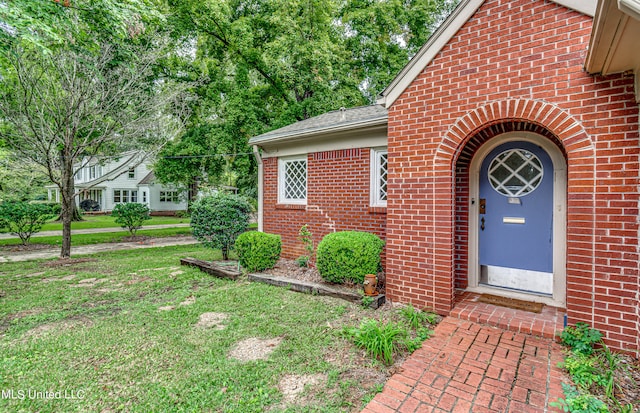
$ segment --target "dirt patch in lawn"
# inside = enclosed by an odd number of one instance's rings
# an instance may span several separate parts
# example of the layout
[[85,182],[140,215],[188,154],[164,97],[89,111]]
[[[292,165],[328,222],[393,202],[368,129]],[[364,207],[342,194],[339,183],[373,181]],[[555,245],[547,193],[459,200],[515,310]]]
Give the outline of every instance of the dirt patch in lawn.
[[108,281],[108,280],[104,278],[100,279],[96,278],[87,278],[85,279],[79,280],[77,284],[73,284],[69,286],[71,287],[78,288],[89,288],[94,287],[97,285]]
[[224,326],[223,322],[229,317],[224,313],[208,312],[200,315],[199,319],[195,326],[199,328],[211,328],[217,330],[223,330],[225,326]]
[[98,261],[98,259],[92,258],[67,258],[65,259],[59,259],[51,261],[44,263],[44,267],[50,268],[69,267],[74,266],[85,263],[96,262]]
[[33,243],[35,244],[21,245],[6,245],[0,246],[0,251],[7,252],[29,252],[45,250],[53,248],[54,246],[47,244],[41,244]]
[[314,397],[314,387],[327,381],[327,374],[308,374],[306,375],[287,375],[282,378],[278,384],[278,388],[283,395],[283,399],[282,404],[286,406],[291,405],[295,405],[306,406],[311,405],[315,401]]
[[50,323],[42,324],[31,329],[25,332],[22,337],[22,341],[26,341],[30,339],[37,339],[50,334],[53,332],[65,332],[72,329],[83,327],[90,327],[93,325],[93,321],[87,317],[81,316]]
[[234,348],[229,352],[229,358],[230,358],[245,362],[251,361],[264,360],[268,359],[269,355],[275,350],[282,340],[281,337],[266,339],[258,338],[254,337],[238,342]]
[[66,276],[60,277],[53,277],[45,278],[40,281],[43,283],[47,283],[59,281],[68,281],[72,280],[76,278],[76,276],[75,274],[71,274]]
[[186,306],[195,304],[196,300],[197,299],[193,296],[189,296],[183,301],[178,304],[181,306]]

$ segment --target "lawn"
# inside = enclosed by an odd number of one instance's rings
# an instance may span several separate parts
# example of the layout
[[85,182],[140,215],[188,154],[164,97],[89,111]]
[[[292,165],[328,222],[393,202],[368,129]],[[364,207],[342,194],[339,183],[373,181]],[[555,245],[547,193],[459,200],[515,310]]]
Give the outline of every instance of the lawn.
[[[238,412],[309,412],[358,411],[383,384],[389,370],[366,356],[342,336],[343,326],[356,326],[364,317],[378,317],[385,312],[371,310],[333,298],[306,295],[262,284],[215,279],[195,269],[179,266],[179,258],[187,256],[203,259],[213,259],[218,254],[195,245],[98,254],[64,264],[57,260],[2,264],[0,268],[0,386],[0,411],[78,412],[85,411],[129,411],[134,412],[169,411]],[[266,348],[274,351],[265,360],[243,361],[229,356],[246,339],[274,339]],[[203,313],[212,313],[214,325],[207,328],[196,326]],[[301,390],[304,380],[310,381],[303,394],[291,395],[291,389]],[[45,392],[62,397],[47,400]],[[249,354],[260,349],[256,346],[245,349]]]
[[[77,246],[104,243],[122,242],[130,239],[130,232],[121,230],[114,232],[87,234],[73,234],[71,238],[72,246]],[[184,235],[191,235],[191,227],[166,228],[145,230],[143,225],[142,229],[137,231],[136,236],[141,237],[148,237],[157,238]],[[45,244],[55,246],[60,246],[62,242],[62,236],[38,236],[38,234],[34,234],[30,241],[30,244]],[[0,248],[7,246],[21,245],[20,238],[12,238],[8,239],[0,239]]]
[[[113,221],[115,218],[109,215],[83,215],[83,221],[72,222],[72,229],[104,228],[121,227]],[[163,216],[153,216],[151,220],[145,221],[144,225],[161,225],[183,223],[190,223],[190,218],[167,217]],[[52,220],[43,226],[41,230],[44,231],[57,230],[61,230],[62,226],[61,222]]]

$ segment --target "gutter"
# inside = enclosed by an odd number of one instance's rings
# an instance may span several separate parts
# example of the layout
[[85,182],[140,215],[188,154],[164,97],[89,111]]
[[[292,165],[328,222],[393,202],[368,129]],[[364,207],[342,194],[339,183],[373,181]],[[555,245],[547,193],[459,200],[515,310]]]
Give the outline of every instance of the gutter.
[[315,135],[325,134],[352,130],[358,128],[377,126],[388,124],[388,116],[381,117],[343,124],[330,127],[303,130],[290,133],[285,132],[280,134],[275,134],[271,136],[263,138],[252,139],[248,142],[254,145],[265,143],[274,143],[286,141],[292,139],[303,137],[311,137]]
[[258,165],[258,227],[258,231],[263,232],[263,208],[264,204],[263,197],[264,199],[263,171],[264,167],[262,158],[260,154],[258,145],[253,145],[253,153],[255,158]]

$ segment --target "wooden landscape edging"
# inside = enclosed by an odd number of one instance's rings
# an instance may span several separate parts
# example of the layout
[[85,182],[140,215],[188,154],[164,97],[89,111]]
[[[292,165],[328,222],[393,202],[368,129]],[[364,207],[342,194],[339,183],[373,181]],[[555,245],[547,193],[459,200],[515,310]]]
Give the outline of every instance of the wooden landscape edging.
[[240,276],[240,272],[226,269],[220,267],[211,262],[207,261],[200,260],[188,257],[189,258],[183,258],[180,260],[180,264],[185,266],[189,266],[198,268],[202,271],[211,275],[215,276],[219,278],[225,278],[235,280]]
[[[358,304],[363,303],[363,296],[357,293],[344,291],[315,283],[302,281],[283,277],[260,274],[247,274],[248,280],[252,282],[259,282],[280,287],[288,288],[293,291],[305,293],[314,295],[329,296],[341,299]],[[236,271],[231,271],[223,269],[211,262],[190,258],[184,258],[180,260],[181,265],[190,266],[198,268],[202,271],[219,278],[237,279],[240,273]],[[372,297],[373,301],[369,305],[371,308],[376,309],[385,303],[385,296],[382,294]]]

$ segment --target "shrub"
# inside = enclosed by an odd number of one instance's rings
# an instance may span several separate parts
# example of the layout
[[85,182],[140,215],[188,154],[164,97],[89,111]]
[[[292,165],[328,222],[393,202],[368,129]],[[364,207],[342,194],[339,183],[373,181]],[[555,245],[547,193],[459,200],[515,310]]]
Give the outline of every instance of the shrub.
[[137,230],[141,228],[144,222],[144,221],[152,219],[149,214],[150,210],[146,205],[137,203],[122,203],[115,206],[111,214],[115,218],[114,222],[118,224],[123,228],[128,230],[132,236],[135,236]]
[[254,231],[250,231],[239,235],[235,243],[235,248],[240,263],[247,271],[252,272],[273,268],[279,259],[281,251],[281,240],[279,235],[265,233]]
[[25,202],[5,202],[0,205],[0,223],[10,231],[14,235],[18,236],[21,240],[23,245],[27,245],[32,235],[40,231],[43,225],[48,220],[55,216],[51,207],[45,204],[40,204],[36,203],[32,204]]
[[316,253],[316,266],[322,277],[329,282],[340,283],[347,281],[358,283],[363,283],[365,274],[376,274],[380,266],[380,254],[384,245],[383,241],[374,234],[363,232],[346,231],[327,234],[319,243]]
[[601,332],[596,329],[590,328],[589,324],[583,322],[579,322],[574,326],[569,326],[564,329],[561,335],[562,343],[572,348],[572,351],[588,355],[592,354],[594,350],[593,345],[601,341],[602,336]]
[[202,198],[192,204],[191,213],[191,226],[193,230],[193,236],[202,243],[205,247],[217,249],[221,249],[224,260],[228,260],[228,256],[233,247],[237,237],[247,229],[252,208],[248,202],[239,196],[222,192],[219,192],[213,195]]

